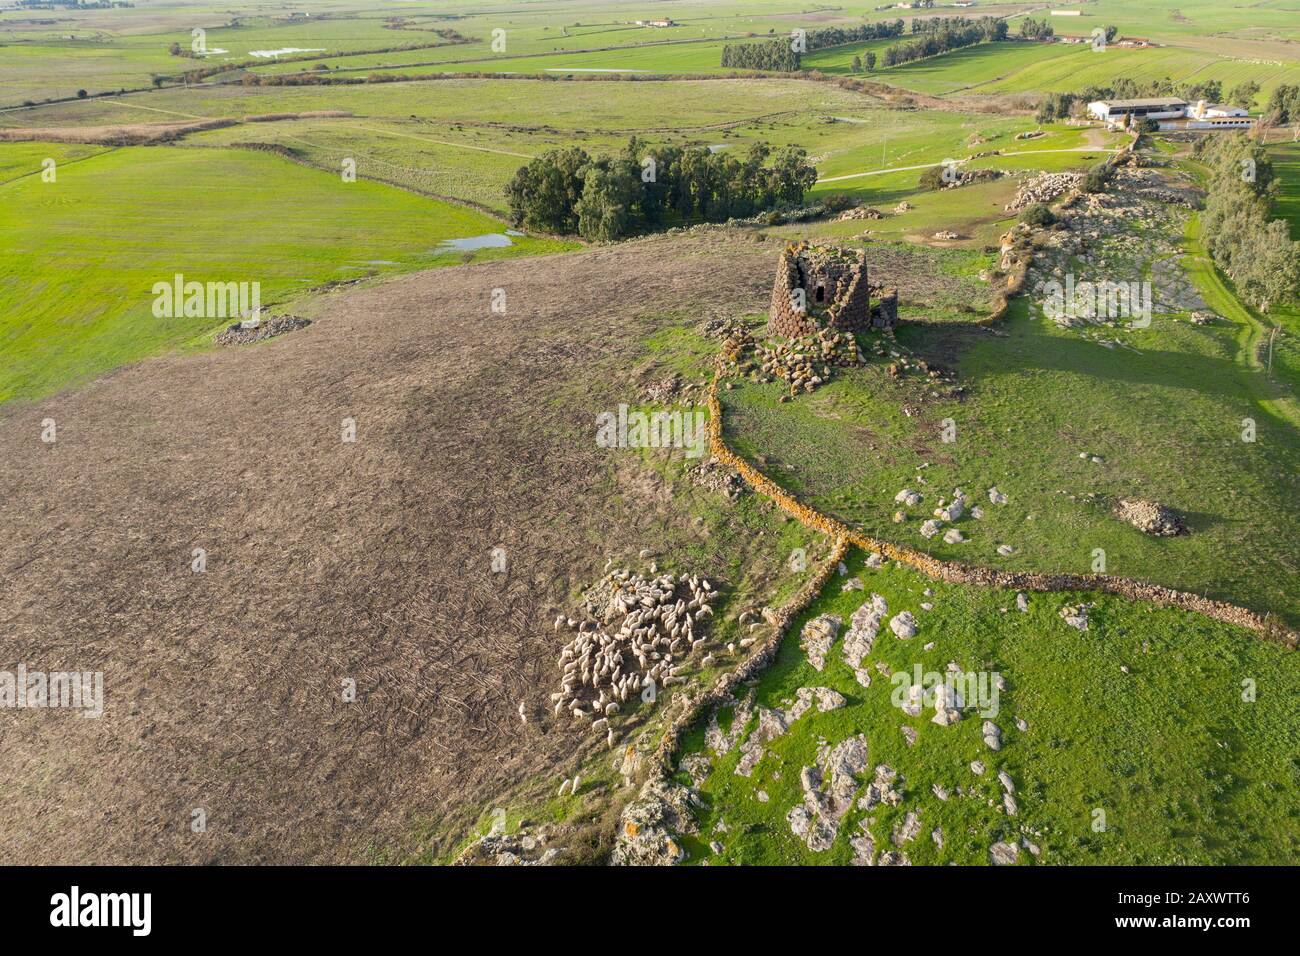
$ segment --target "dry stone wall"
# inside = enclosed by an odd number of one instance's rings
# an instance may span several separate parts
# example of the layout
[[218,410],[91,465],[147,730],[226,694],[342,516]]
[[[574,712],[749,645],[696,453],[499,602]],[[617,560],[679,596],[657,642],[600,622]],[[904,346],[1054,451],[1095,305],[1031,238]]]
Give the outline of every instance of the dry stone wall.
[[[791,338],[827,330],[857,332],[877,328],[893,328],[897,322],[897,293],[870,284],[865,251],[811,246],[804,242],[788,246],[782,253],[777,267],[769,311],[769,328],[772,333]],[[872,308],[872,292],[882,297],[879,307]]]
[[755,491],[767,497],[805,525],[829,535],[839,543],[847,542],[897,561],[945,582],[1028,591],[1097,591],[1135,600],[1193,611],[1224,622],[1245,627],[1294,649],[1300,644],[1300,633],[1267,616],[1232,604],[1154,584],[1111,575],[1003,571],[938,559],[924,552],[867,536],[801,502],[727,447],[721,436],[722,418],[717,393],[719,375],[715,374],[710,390],[708,405],[710,413],[709,434],[712,457],[734,468]]

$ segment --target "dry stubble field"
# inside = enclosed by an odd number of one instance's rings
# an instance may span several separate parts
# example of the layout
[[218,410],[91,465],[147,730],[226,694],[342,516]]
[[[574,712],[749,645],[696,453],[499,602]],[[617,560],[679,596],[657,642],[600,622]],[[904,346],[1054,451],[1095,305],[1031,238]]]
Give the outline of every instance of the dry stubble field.
[[[660,239],[570,255],[442,269],[330,293],[313,304],[314,325],[262,345],[159,358],[119,370],[80,390],[0,412],[0,485],[8,489],[0,502],[0,657],[36,668],[104,671],[106,712],[98,721],[68,711],[0,712],[6,783],[0,807],[0,856],[15,863],[346,862],[416,852],[412,834],[422,820],[464,821],[503,788],[574,763],[586,743],[550,716],[547,698],[556,681],[553,615],[575,589],[598,577],[609,552],[627,554],[693,529],[651,469],[624,455],[619,465],[593,441],[595,411],[637,398],[625,375],[644,351],[643,340],[685,302],[712,300],[741,311],[762,309],[776,246],[747,240]],[[507,576],[490,573],[489,551],[501,544],[510,556]],[[487,305],[493,287],[507,289],[509,314],[495,316]],[[38,440],[46,417],[58,423],[55,445]],[[192,549],[207,550],[207,572],[191,572]],[[341,442],[343,418],[357,420],[357,442]],[[191,833],[193,810],[206,812],[207,833]],[[340,700],[346,678],[357,681],[357,703]]]

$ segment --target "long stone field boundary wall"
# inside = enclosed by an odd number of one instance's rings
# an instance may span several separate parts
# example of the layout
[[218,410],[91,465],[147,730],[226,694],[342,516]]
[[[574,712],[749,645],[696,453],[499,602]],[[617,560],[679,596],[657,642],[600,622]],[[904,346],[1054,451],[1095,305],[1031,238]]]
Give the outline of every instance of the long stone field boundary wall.
[[1300,633],[1267,616],[1232,604],[1146,582],[1114,575],[1006,571],[942,560],[912,548],[867,536],[803,503],[727,447],[722,437],[722,413],[716,390],[723,371],[719,363],[708,393],[710,451],[715,458],[736,470],[756,493],[763,495],[806,526],[908,566],[938,580],[953,583],[1039,592],[1066,591],[1094,591],[1200,613],[1219,621],[1244,627],[1294,650],[1300,643]]
[[767,617],[773,628],[772,632],[754,646],[749,655],[735,668],[720,675],[709,689],[689,702],[683,713],[674,719],[665,730],[656,752],[655,768],[660,775],[672,773],[672,759],[684,734],[702,717],[711,710],[731,700],[737,687],[756,677],[773,662],[793,620],[815,600],[848,551],[848,540],[839,537],[834,543],[830,556],[788,603]]

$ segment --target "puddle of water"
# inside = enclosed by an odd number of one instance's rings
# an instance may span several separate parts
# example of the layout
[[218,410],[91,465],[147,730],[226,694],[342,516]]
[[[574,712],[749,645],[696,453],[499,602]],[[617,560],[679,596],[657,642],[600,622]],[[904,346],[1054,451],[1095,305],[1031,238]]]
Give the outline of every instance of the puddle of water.
[[713,144],[708,146],[709,153],[715,153],[719,152],[728,148],[729,144]]
[[455,251],[472,251],[482,249],[507,247],[514,245],[509,235],[521,235],[511,229],[510,234],[492,233],[471,237],[443,240],[435,250],[433,254]]
[[545,72],[568,73],[612,73],[635,72],[653,72],[648,69],[600,68],[547,68]]
[[289,54],[307,52],[325,52],[325,48],[304,48],[286,47],[281,49],[271,50],[264,50],[250,51],[250,55],[256,57],[269,58]]

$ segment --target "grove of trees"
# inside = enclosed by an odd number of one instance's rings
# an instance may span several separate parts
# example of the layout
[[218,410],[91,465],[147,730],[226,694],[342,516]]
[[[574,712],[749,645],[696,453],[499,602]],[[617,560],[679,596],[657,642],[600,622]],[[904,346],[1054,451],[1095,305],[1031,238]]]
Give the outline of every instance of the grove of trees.
[[918,38],[890,46],[885,49],[882,58],[883,66],[888,67],[988,41],[1006,39],[1007,27],[1005,21],[990,17],[983,17],[977,20],[961,17],[912,20],[912,29]]
[[1021,24],[1020,33],[1023,38],[1033,40],[1045,40],[1053,38],[1055,34],[1054,29],[1047,17],[1037,20],[1028,16]]
[[1300,123],[1300,85],[1282,84],[1275,88],[1268,101],[1265,111],[1266,117],[1276,124],[1295,123]]
[[725,44],[722,51],[721,65],[726,68],[764,70],[783,72],[796,72],[800,67],[800,54],[794,51],[789,37],[762,41],[755,43]]
[[816,170],[806,162],[805,149],[787,146],[773,152],[765,143],[755,143],[741,156],[702,147],[650,146],[633,137],[619,156],[595,159],[578,146],[549,151],[519,169],[505,190],[513,224],[522,228],[554,234],[578,234],[590,240],[608,241],[677,224],[748,217],[770,209],[797,206],[816,180]]
[[1277,190],[1273,169],[1262,145],[1242,135],[1205,137],[1195,142],[1194,155],[1209,167],[1208,193],[1201,217],[1204,238],[1214,262],[1232,279],[1243,298],[1263,311],[1280,302],[1292,302],[1300,297],[1300,244],[1291,239],[1289,225],[1284,219],[1269,219],[1271,201]]
[[[781,37],[758,42],[727,44],[723,47],[721,65],[727,68],[794,72],[800,70],[801,54],[794,49],[793,37]],[[876,39],[895,37],[903,33],[904,23],[900,18],[894,21],[864,24],[853,27],[833,27],[808,31],[804,38],[807,51]]]

